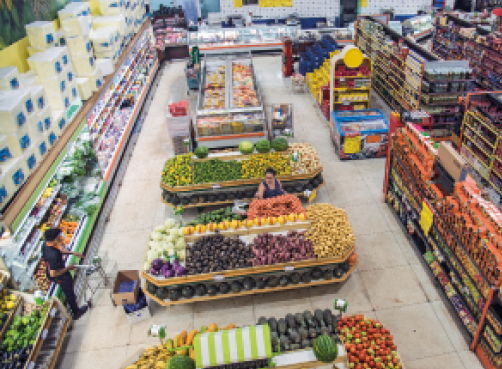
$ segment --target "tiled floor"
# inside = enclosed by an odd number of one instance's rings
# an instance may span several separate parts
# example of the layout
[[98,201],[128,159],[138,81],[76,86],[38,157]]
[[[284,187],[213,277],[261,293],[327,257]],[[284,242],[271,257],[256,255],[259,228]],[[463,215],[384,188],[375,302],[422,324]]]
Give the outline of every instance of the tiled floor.
[[[360,264],[345,283],[292,291],[170,307],[151,305],[152,319],[130,326],[122,309],[112,307],[107,289],[99,294],[95,305],[87,315],[78,322],[69,337],[60,365],[60,369],[119,368],[121,363],[138,349],[158,343],[157,339],[147,337],[148,328],[153,324],[166,323],[168,336],[213,322],[220,324],[252,324],[261,316],[283,316],[285,312],[300,312],[306,309],[331,308],[334,298],[346,298],[351,313],[362,313],[380,320],[393,333],[407,369],[433,369],[454,368],[477,369],[482,367],[475,355],[469,351],[460,323],[413,248],[395,217],[383,201],[382,186],[384,174],[384,159],[349,162],[340,162],[334,152],[328,130],[309,95],[291,92],[290,81],[281,77],[281,57],[255,57],[255,66],[267,110],[274,103],[293,103],[295,141],[312,143],[320,155],[327,185],[319,191],[318,201],[331,203],[346,209],[356,235]],[[100,247],[100,253],[106,253],[118,263],[119,269],[140,269],[145,245],[154,225],[160,224],[171,215],[170,208],[160,203],[159,177],[164,161],[173,155],[165,121],[165,114],[168,103],[187,97],[184,73],[184,63],[168,64],[159,75],[160,83],[130,162]],[[388,116],[389,110],[378,96],[374,96],[372,107],[381,108]],[[186,217],[195,216],[195,212],[187,212]]]

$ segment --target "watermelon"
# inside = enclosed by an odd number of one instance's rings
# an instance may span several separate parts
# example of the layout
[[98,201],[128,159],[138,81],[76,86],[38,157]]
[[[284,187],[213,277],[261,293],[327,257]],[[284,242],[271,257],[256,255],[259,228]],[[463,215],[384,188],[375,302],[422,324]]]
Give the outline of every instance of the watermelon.
[[171,357],[166,364],[165,369],[195,369],[195,364],[194,360],[187,356],[181,355],[176,355],[172,357]]
[[239,144],[239,149],[242,155],[253,153],[252,152],[254,151],[254,145],[252,142],[248,141],[241,141]]
[[338,349],[336,344],[330,336],[326,335],[319,335],[315,340],[312,347],[317,360],[326,363],[331,363],[337,358],[338,354]]
[[286,139],[282,137],[277,137],[279,138],[275,138],[272,142],[272,148],[276,151],[285,151],[288,149],[289,145]]
[[204,146],[201,146],[196,148],[194,154],[195,154],[197,158],[205,158],[208,156],[209,152],[208,148]]
[[264,139],[259,141],[256,144],[256,150],[260,153],[266,153],[270,151],[271,147],[270,143],[268,140]]

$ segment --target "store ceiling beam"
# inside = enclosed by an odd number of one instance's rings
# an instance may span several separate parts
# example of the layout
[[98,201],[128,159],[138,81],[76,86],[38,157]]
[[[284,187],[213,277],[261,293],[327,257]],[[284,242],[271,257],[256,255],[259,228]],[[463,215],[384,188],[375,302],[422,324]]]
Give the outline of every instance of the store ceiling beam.
[[12,225],[40,184],[58,157],[80,126],[103,93],[141,35],[151,22],[147,20],[126,47],[117,61],[115,71],[106,77],[102,88],[89,99],[85,103],[69,125],[40,163],[1,215],[0,219],[12,232]]

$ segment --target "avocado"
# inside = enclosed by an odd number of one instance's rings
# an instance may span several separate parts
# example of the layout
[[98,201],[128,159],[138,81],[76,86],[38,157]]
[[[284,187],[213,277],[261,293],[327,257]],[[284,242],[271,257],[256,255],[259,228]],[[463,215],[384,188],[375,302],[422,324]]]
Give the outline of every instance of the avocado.
[[174,288],[169,290],[168,295],[169,300],[174,301],[176,301],[180,299],[181,297],[181,292],[179,288]]
[[194,296],[195,292],[193,287],[191,286],[184,286],[182,290],[182,294],[183,298],[188,299],[192,298]]
[[207,289],[205,285],[203,284],[197,284],[195,288],[195,295],[198,296],[202,296],[206,295],[207,291]]

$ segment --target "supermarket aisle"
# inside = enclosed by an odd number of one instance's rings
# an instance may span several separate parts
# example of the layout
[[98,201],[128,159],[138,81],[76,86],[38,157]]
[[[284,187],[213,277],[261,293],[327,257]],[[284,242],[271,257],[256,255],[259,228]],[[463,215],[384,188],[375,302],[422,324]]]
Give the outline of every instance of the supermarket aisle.
[[[331,308],[334,297],[346,298],[351,313],[362,313],[380,320],[393,334],[407,369],[457,368],[474,369],[482,368],[476,356],[469,351],[457,319],[443,298],[396,219],[383,200],[382,187],[384,172],[384,159],[377,159],[352,162],[340,162],[335,154],[330,140],[328,127],[323,123],[312,99],[306,94],[291,93],[290,81],[282,79],[280,57],[256,57],[255,65],[267,109],[274,103],[293,102],[294,110],[295,138],[296,142],[309,142],[318,150],[324,169],[324,175],[327,185],[318,193],[318,201],[331,203],[346,210],[356,235],[360,265],[343,285],[330,285],[300,290],[177,306],[168,308],[151,305],[152,319],[130,326],[121,307],[115,308],[110,304],[109,291],[103,291],[91,312],[77,323],[62,357],[60,368],[118,368],[125,359],[141,348],[158,343],[158,339],[147,337],[148,328],[153,324],[166,324],[168,336],[213,322],[220,324],[253,324],[261,316],[280,316],[286,310],[293,313],[316,308]],[[118,263],[119,269],[141,269],[146,241],[154,226],[160,224],[171,215],[170,209],[160,203],[159,176],[165,160],[173,155],[164,117],[168,103],[185,97],[184,63],[173,63],[164,68],[158,88],[130,162],[101,244],[100,253],[106,252]],[[387,107],[378,97],[374,96],[374,107]],[[184,215],[195,217],[195,211],[188,212]]]

